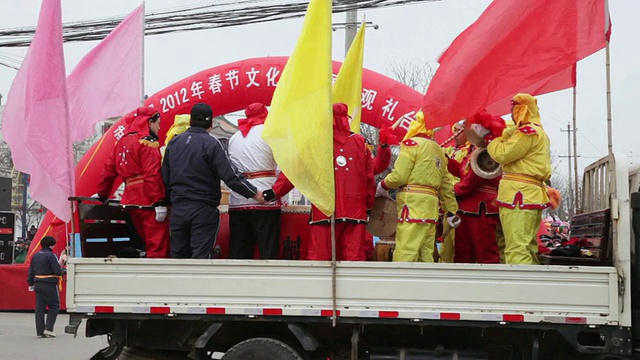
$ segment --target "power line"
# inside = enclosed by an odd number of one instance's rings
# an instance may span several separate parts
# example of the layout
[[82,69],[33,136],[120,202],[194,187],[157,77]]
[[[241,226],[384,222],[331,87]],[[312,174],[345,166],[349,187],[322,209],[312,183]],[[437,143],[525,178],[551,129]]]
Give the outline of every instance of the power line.
[[[241,0],[237,1],[223,0],[214,4],[196,5],[171,9],[145,15],[145,35],[157,35],[176,32],[195,31],[208,29],[261,23],[301,17],[305,15],[309,2],[305,0]],[[120,23],[123,17],[111,17],[103,19],[72,22],[64,24],[63,34],[65,42],[94,41],[103,39]],[[356,9],[373,9],[400,6],[442,0],[334,0],[333,13],[341,13]],[[21,47],[28,46],[35,33],[35,27],[23,27],[0,30],[0,47]]]
[[19,70],[19,68],[9,64],[3,63],[5,62],[0,61],[0,66],[2,66],[16,70]]

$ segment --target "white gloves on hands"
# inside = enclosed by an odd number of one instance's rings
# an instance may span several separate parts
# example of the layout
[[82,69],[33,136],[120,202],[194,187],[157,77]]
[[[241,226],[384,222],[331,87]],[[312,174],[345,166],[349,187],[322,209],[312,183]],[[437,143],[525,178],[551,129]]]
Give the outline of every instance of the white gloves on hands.
[[453,216],[447,216],[447,222],[451,228],[457,228],[461,223],[461,219],[460,217],[456,215],[451,215]]
[[29,286],[28,289],[29,292],[33,292],[34,290],[34,286]]
[[376,189],[375,197],[389,197],[389,195],[388,190],[385,190],[382,186],[382,182],[379,182]]
[[162,222],[166,219],[168,211],[167,207],[163,206],[158,206],[154,208],[156,215],[156,217],[155,218],[157,222]]
[[485,136],[491,132],[480,124],[472,124],[471,127],[472,131],[474,131],[474,133],[482,139],[484,139]]

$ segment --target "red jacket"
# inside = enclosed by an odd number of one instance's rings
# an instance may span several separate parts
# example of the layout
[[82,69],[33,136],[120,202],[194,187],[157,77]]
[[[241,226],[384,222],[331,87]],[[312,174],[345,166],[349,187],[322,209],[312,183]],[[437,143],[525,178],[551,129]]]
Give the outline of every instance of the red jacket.
[[454,191],[458,200],[459,212],[467,214],[481,214],[481,212],[490,215],[497,215],[499,211],[495,203],[500,177],[492,179],[485,179],[480,177],[474,173],[469,163],[473,149],[472,147],[461,163],[457,162],[454,158],[449,160],[448,165],[449,173],[461,179],[454,187]]
[[112,189],[114,182],[117,177],[124,179],[126,185],[121,200],[121,205],[134,205],[149,206],[165,199],[165,190],[161,175],[161,156],[158,138],[149,132],[148,120],[158,113],[155,109],[147,107],[140,107],[135,111],[125,116],[124,123],[126,127],[125,135],[117,142],[112,153],[108,159],[97,187],[97,193],[102,197],[109,197],[112,193]]
[[377,155],[373,159],[374,164],[373,168],[374,176],[382,173],[389,167],[391,160],[391,150],[389,146],[378,146]]
[[[373,207],[375,192],[375,184],[373,176],[373,162],[371,154],[365,143],[364,137],[354,133],[344,136],[337,133],[334,137],[334,159],[336,202],[336,222],[367,223],[367,211]],[[281,172],[273,188],[276,196],[281,197],[287,194],[295,186]],[[311,219],[310,224],[330,223],[330,217],[325,215],[314,206],[312,206]]]

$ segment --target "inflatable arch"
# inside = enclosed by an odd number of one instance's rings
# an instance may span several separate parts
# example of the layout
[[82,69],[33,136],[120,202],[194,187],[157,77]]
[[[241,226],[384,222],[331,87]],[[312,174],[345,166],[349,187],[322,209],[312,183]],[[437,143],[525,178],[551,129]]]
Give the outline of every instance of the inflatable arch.
[[[212,105],[215,117],[242,110],[249,104],[255,102],[270,104],[277,82],[286,64],[288,57],[264,57],[244,60],[207,69],[175,83],[153,95],[145,101],[145,105],[156,107],[162,116],[161,143],[164,143],[165,134],[173,122],[175,115],[189,113],[193,103],[204,102]],[[378,128],[384,123],[392,124],[399,123],[395,131],[400,138],[405,134],[410,123],[421,106],[423,95],[410,87],[378,73],[365,69],[363,75],[362,110],[362,122]],[[83,157],[75,168],[76,184],[76,195],[81,196],[89,196],[95,193],[95,187],[100,176],[106,159],[112,151],[116,142],[123,135],[124,127],[119,120],[103,136]],[[66,225],[48,211],[34,239],[40,239],[48,234],[58,239],[55,252],[60,253],[65,245],[63,240],[67,237]],[[26,292],[26,266],[0,266],[0,270],[11,267],[10,273],[19,272],[19,281],[8,281],[4,293],[0,295],[0,299],[8,301],[12,294]],[[28,264],[33,253],[39,249],[39,242],[34,240],[27,259]],[[450,135],[450,130],[446,129],[437,133],[438,140],[442,141]],[[333,73],[338,74],[341,63],[333,61]],[[0,301],[0,309],[20,309],[4,304]]]

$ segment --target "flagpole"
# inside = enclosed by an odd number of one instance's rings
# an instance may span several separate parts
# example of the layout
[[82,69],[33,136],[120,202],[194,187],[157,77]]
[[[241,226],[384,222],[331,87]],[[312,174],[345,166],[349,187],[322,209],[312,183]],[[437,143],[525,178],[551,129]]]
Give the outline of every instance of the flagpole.
[[144,52],[145,44],[145,35],[146,25],[145,21],[146,9],[145,1],[142,1],[142,39],[141,43],[142,47],[141,55],[142,53],[141,66],[142,67],[141,74],[141,84],[142,82],[141,91],[141,105],[144,105],[145,101],[145,92],[144,88],[145,78],[144,72],[145,68],[144,66],[145,60]]
[[572,118],[573,126],[573,141],[574,173],[574,207],[577,213],[578,209],[580,209],[579,183],[578,172],[578,167],[577,160],[578,160],[577,145],[577,90],[575,85],[573,88],[573,120]]
[[337,277],[336,247],[335,228],[335,210],[331,217],[331,245],[332,259],[331,263],[332,271],[332,326],[335,327],[337,322],[337,291],[336,287]]
[[612,118],[611,95],[611,86],[610,63],[610,43],[607,39],[605,48],[606,58],[606,85],[607,107],[607,123],[608,145],[608,154],[613,154],[612,141]]

